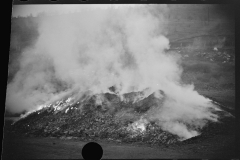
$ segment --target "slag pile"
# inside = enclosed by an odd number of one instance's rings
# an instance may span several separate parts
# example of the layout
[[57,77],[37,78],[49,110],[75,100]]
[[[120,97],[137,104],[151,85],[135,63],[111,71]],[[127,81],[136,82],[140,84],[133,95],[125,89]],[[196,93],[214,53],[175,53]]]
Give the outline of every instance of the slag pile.
[[[148,112],[151,107],[163,103],[164,97],[160,99],[155,97],[153,92],[146,97],[146,91],[140,92],[133,92],[125,94],[121,96],[115,93],[108,93],[93,95],[89,94],[85,94],[76,100],[76,96],[74,95],[69,96],[50,104],[38,107],[41,109],[28,113],[21,117],[17,122],[12,125],[14,131],[30,135],[41,136],[66,137],[76,137],[86,139],[101,139],[114,140],[124,142],[139,142],[139,141],[152,144],[170,144],[178,141],[178,137],[168,132],[162,130],[155,122],[148,119]],[[159,93],[164,94],[161,90]]]

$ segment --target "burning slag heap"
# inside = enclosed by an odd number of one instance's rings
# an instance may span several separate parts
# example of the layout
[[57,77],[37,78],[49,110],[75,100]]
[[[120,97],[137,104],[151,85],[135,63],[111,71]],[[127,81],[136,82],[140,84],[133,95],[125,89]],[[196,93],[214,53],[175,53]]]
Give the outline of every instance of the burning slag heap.
[[[77,95],[72,94],[71,96],[63,98],[51,104],[43,106],[39,109],[33,112],[23,115],[17,122],[12,125],[14,131],[31,135],[42,136],[65,137],[76,137],[84,139],[102,139],[113,140],[123,142],[142,142],[150,144],[171,144],[186,139],[178,135],[162,129],[161,125],[161,121],[155,119],[151,117],[153,111],[162,107],[166,98],[166,96],[163,91],[157,91],[154,93],[147,95],[147,90],[140,92],[133,92],[125,94],[121,96],[113,92],[92,95],[91,93],[84,94],[78,99],[76,99]],[[177,123],[188,126],[189,130],[195,127],[185,123],[179,119]],[[200,131],[196,127],[195,132]]]
[[[69,136],[90,139],[98,138],[103,139],[110,139],[125,142],[129,142],[140,141],[148,143],[157,143],[161,144],[165,143],[169,144],[178,141],[179,137],[163,130],[154,122],[148,119],[148,113],[151,109],[152,106],[161,104],[164,100],[164,96],[157,98],[153,93],[144,98],[144,92],[132,92],[120,96],[110,91],[109,93],[93,95],[89,94],[85,94],[79,99],[75,99],[74,96],[66,97],[51,104],[43,106],[39,110],[23,115],[17,122],[13,124],[13,129],[18,132],[41,136],[51,136],[58,137]],[[164,95],[162,91],[158,93]]]

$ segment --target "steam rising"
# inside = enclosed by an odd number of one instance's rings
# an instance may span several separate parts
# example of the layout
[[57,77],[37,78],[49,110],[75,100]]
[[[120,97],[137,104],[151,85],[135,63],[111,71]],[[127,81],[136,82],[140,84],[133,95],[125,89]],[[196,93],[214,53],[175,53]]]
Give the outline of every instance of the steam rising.
[[[161,127],[165,130],[177,135],[181,138],[185,139],[198,135],[196,129],[204,126],[207,120],[217,121],[217,117],[208,110],[213,107],[209,100],[199,95],[194,89],[193,85],[183,85],[180,78],[182,70],[180,66],[180,56],[176,54],[164,53],[169,46],[169,40],[164,36],[165,30],[163,23],[167,23],[163,16],[167,13],[167,6],[163,5],[156,6],[146,5],[136,5],[136,6],[116,8],[117,7],[99,8],[84,8],[79,12],[69,14],[54,16],[45,16],[40,19],[39,24],[39,36],[37,42],[32,46],[24,50],[20,62],[20,69],[15,76],[13,81],[7,87],[7,96],[6,103],[7,109],[13,112],[29,111],[36,110],[36,106],[50,102],[74,91],[78,91],[82,93],[91,92],[94,94],[109,92],[109,87],[115,86],[119,95],[134,91],[141,91],[148,88],[153,92],[156,92],[155,96],[159,98],[161,95],[157,90],[162,90],[166,95],[166,99],[163,106],[154,106],[148,113],[148,118],[158,120]],[[192,126],[190,130],[185,124]]]

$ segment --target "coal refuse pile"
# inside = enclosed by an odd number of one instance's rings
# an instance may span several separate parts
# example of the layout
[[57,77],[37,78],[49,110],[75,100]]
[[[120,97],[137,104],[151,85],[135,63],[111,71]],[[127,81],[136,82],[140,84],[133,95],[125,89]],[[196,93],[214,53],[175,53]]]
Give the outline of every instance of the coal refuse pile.
[[[92,140],[103,139],[113,141],[128,143],[140,142],[141,143],[159,145],[176,143],[178,141],[178,137],[168,132],[164,131],[154,122],[146,122],[146,120],[140,118],[147,112],[150,107],[156,103],[161,103],[164,99],[158,99],[152,94],[145,98],[143,98],[143,92],[134,92],[123,95],[124,99],[123,101],[118,95],[109,93],[87,96],[72,103],[70,103],[69,98],[64,100],[58,101],[37,111],[31,113],[12,124],[11,129],[14,132],[30,136],[50,137],[67,138],[65,139],[79,138],[85,140]],[[139,123],[140,127],[135,124]],[[137,119],[141,119],[140,120],[136,122]]]

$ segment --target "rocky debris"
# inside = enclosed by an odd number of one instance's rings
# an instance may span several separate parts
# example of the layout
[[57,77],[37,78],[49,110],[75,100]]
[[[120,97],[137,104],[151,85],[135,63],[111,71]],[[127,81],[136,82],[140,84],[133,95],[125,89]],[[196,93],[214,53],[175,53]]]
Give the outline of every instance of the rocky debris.
[[211,62],[216,62],[222,64],[234,64],[235,62],[235,52],[234,48],[220,48],[212,47],[214,48],[204,49],[199,49],[189,50],[186,48],[170,48],[169,51],[170,52],[178,53],[182,55],[182,59],[186,59],[186,60],[194,58],[196,58],[199,60],[203,60]]
[[212,62],[215,62],[225,64],[229,64],[227,63],[234,64],[235,62],[235,54],[233,52],[229,51],[215,51],[217,50],[209,51],[198,51],[194,52],[182,51],[179,50],[179,53],[181,53],[183,59],[188,59],[196,57],[196,58]]
[[[143,120],[140,123],[144,122],[144,130],[132,126],[136,125],[133,118],[132,120],[123,116],[116,116],[118,112],[128,110],[128,114],[131,114],[132,117],[140,118],[151,106],[157,103],[159,104],[165,98],[160,99],[156,98],[153,93],[145,98],[140,98],[143,93],[133,92],[124,95],[125,101],[123,101],[115,94],[108,93],[100,95],[94,95],[82,100],[82,103],[70,103],[66,100],[59,101],[46,107],[32,113],[21,119],[12,125],[12,131],[23,133],[29,135],[39,136],[56,137],[63,139],[72,139],[78,137],[86,140],[95,139],[100,139],[113,140],[117,142],[133,143],[134,142],[142,142],[152,144],[170,144],[178,141],[178,137],[171,134],[160,129],[159,126],[151,122],[147,122]],[[164,95],[161,91],[160,93]]]
[[[79,138],[83,140],[105,139],[111,141],[129,143],[141,143],[153,145],[163,145],[175,143],[179,141],[179,137],[163,130],[154,121],[150,121],[144,118],[144,114],[148,111],[150,107],[156,104],[161,105],[165,99],[164,93],[160,91],[159,94],[162,95],[157,98],[152,94],[151,94],[145,98],[137,100],[133,99],[131,94],[125,95],[131,100],[123,101],[115,94],[107,93],[103,95],[94,95],[82,100],[80,104],[79,100],[74,103],[66,103],[57,102],[39,110],[31,113],[16,122],[11,126],[11,130],[14,132],[30,136],[53,137],[57,137],[61,139],[72,139]],[[59,110],[55,109],[57,105],[60,109]],[[99,101],[99,96],[101,97]]]

